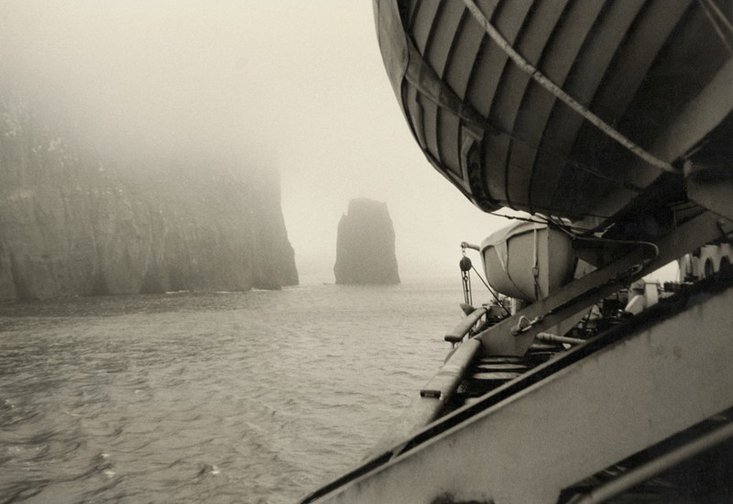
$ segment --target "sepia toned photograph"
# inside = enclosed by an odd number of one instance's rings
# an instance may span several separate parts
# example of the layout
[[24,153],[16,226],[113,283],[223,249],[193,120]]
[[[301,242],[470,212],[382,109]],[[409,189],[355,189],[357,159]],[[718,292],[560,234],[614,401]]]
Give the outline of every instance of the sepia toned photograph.
[[733,500],[733,0],[118,0],[0,0],[0,504],[110,503],[381,504],[727,504]]

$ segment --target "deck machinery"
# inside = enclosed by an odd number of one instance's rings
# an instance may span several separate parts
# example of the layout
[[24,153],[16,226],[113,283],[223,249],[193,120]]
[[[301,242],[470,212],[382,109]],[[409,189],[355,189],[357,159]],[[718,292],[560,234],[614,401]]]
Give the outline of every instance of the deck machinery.
[[[729,251],[733,224],[733,115],[733,5],[730,0],[374,0],[379,45],[390,81],[407,123],[429,163],[480,209],[489,213],[503,207],[524,211],[530,220],[475,245],[498,301],[466,309],[466,318],[444,338],[452,345],[445,363],[416,395],[399,425],[366,462],[304,498],[303,502],[428,503],[730,502],[733,497],[733,297]],[[659,289],[638,281],[667,263],[682,258],[680,281]],[[519,301],[501,303],[501,292]]]

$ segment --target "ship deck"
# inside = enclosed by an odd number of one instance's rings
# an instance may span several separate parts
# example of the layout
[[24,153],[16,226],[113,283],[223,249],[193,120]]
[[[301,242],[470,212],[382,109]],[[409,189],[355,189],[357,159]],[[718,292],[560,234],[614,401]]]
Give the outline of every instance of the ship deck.
[[[685,481],[664,462],[652,476],[636,481],[650,462],[722,428],[715,443],[703,444],[702,453],[728,453],[733,446],[730,410],[733,406],[733,370],[729,365],[733,352],[728,333],[733,321],[729,308],[733,302],[733,288],[717,279],[707,279],[568,351],[539,344],[523,358],[476,358],[443,416],[346,475],[305,498],[302,502],[562,502],[574,495],[587,495],[622,477],[635,482],[634,491],[647,493],[652,502],[661,502]],[[706,485],[700,492],[733,494],[728,477]],[[662,473],[668,474],[668,482],[660,486],[648,482]],[[701,453],[693,451],[685,459],[694,467]],[[718,462],[714,469],[719,473],[729,466]],[[632,490],[622,485],[621,495]],[[435,500],[449,495],[449,500]]]

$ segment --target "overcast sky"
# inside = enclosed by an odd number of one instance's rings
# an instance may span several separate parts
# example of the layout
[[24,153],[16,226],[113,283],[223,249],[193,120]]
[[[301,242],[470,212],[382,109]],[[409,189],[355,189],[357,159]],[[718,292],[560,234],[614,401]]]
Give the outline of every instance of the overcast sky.
[[4,69],[12,69],[14,81],[45,97],[68,118],[67,122],[99,137],[122,138],[131,145],[183,151],[191,147],[238,154],[242,160],[281,172],[283,213],[301,277],[307,281],[332,281],[337,223],[351,198],[363,196],[387,202],[395,226],[399,267],[404,278],[426,275],[457,275],[461,240],[477,242],[507,222],[480,212],[428,164],[411,136],[385,74],[377,43],[370,0],[249,1],[177,0],[66,0],[60,1],[0,0],[0,36]]

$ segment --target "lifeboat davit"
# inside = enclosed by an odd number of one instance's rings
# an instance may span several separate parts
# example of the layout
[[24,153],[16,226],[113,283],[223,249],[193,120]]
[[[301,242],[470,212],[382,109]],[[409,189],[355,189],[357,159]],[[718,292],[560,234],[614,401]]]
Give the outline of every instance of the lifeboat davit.
[[431,164],[485,212],[504,207],[598,224],[632,207],[638,212],[685,199],[685,167],[730,160],[732,67],[731,62],[731,1],[714,0],[502,0],[375,0],[375,14],[380,48],[390,80],[412,133]]

